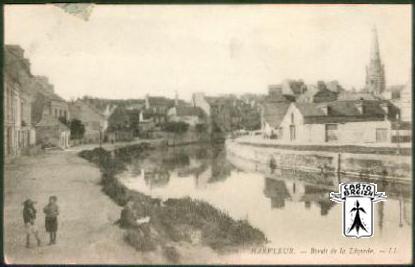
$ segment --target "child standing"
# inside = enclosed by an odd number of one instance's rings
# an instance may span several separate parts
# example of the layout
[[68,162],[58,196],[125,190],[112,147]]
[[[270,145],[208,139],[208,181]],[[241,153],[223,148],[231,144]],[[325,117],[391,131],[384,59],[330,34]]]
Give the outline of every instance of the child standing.
[[24,204],[23,213],[23,218],[25,226],[26,238],[26,247],[29,248],[30,246],[30,237],[32,234],[36,238],[38,246],[42,245],[41,244],[41,243],[35,223],[36,215],[36,210],[34,206],[35,202],[30,199],[28,199],[24,201],[23,206]]
[[49,232],[50,237],[50,241],[49,245],[55,244],[56,242],[56,234],[58,227],[58,222],[57,217],[59,214],[59,209],[57,203],[57,197],[55,196],[50,196],[48,205],[46,205],[43,211],[44,211],[45,215],[45,227],[47,232]]

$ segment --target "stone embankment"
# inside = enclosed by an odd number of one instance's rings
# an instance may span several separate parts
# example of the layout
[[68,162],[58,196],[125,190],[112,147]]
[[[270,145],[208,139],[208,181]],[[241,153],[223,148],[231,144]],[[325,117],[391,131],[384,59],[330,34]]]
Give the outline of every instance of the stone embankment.
[[391,149],[371,147],[366,149],[359,147],[348,147],[343,149],[339,146],[326,148],[327,147],[321,147],[285,145],[270,145],[236,140],[227,140],[226,144],[227,154],[249,160],[264,167],[272,167],[278,169],[291,169],[312,172],[339,173],[345,175],[375,179],[381,177],[389,180],[406,181],[410,181],[411,174],[412,170],[410,153],[395,153],[396,149],[392,151]]

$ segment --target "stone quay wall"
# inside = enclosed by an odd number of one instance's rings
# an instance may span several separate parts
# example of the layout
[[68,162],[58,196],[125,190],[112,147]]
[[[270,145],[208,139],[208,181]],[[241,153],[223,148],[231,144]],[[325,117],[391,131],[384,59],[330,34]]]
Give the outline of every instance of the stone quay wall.
[[339,173],[352,176],[370,178],[384,177],[387,179],[410,182],[412,169],[411,162],[411,157],[407,155],[396,155],[353,153],[332,152],[323,150],[313,151],[290,149],[286,147],[282,148],[252,144],[243,143],[235,140],[227,140],[225,144],[227,153],[234,156],[249,160],[263,168],[289,169],[313,172]]

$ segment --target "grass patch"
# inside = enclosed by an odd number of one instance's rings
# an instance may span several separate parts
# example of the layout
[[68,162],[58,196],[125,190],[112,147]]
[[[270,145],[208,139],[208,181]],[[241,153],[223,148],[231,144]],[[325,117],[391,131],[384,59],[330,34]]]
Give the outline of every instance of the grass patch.
[[[227,214],[204,201],[195,200],[190,198],[169,199],[164,202],[136,191],[128,190],[115,176],[125,170],[127,165],[135,158],[141,157],[151,148],[145,143],[131,146],[120,148],[112,152],[107,151],[101,148],[80,152],[79,156],[99,166],[102,176],[103,191],[119,205],[124,205],[128,199],[133,199],[137,214],[144,216],[150,216],[149,231],[145,235],[141,229],[128,229],[125,239],[130,245],[141,251],[155,250],[158,245],[162,248],[163,255],[171,262],[177,262],[180,256],[175,248],[165,247],[167,243],[184,241],[189,242],[198,242],[218,251],[224,251],[231,248],[263,244],[267,241],[265,236],[259,229],[255,228],[245,221],[233,219]],[[195,238],[198,233],[199,237]]]

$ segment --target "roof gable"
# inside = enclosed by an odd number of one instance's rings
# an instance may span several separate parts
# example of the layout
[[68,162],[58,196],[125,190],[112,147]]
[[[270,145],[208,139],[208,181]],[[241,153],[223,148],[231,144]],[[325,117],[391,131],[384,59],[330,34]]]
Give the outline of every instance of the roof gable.
[[69,130],[69,128],[58,119],[45,113],[42,117],[40,121],[36,124],[36,127],[59,127],[59,129],[65,130]]
[[263,104],[263,118],[270,126],[274,128],[278,128],[280,125],[291,103],[290,102],[270,103],[268,102]]

